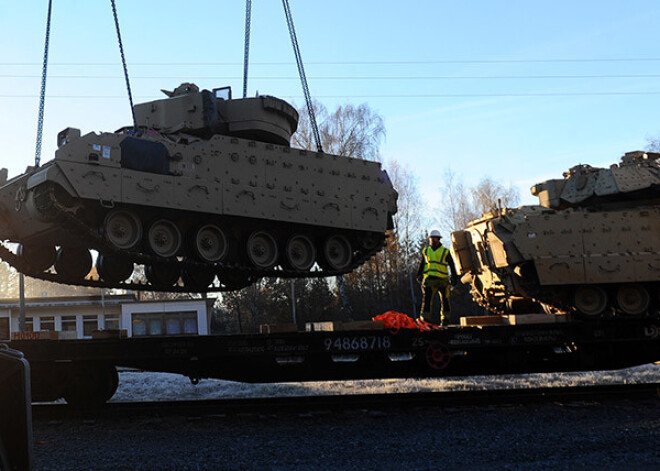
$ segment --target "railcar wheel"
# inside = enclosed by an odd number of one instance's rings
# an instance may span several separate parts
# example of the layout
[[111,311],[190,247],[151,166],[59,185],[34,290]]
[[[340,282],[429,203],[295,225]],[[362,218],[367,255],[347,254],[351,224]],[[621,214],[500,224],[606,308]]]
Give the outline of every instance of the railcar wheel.
[[116,368],[111,365],[95,365],[81,365],[73,366],[68,379],[68,386],[65,392],[64,397],[68,404],[75,407],[96,407],[100,406],[106,402],[113,396],[117,389],[118,385],[118,374]]
[[180,275],[180,270],[176,265],[168,264],[145,265],[145,275],[150,284],[156,287],[163,288],[171,287],[177,283]]
[[574,301],[575,305],[580,312],[586,316],[593,317],[602,314],[607,306],[607,294],[601,287],[585,285],[578,287],[574,294]]
[[635,285],[624,285],[620,287],[617,292],[617,305],[626,315],[639,315],[644,313],[649,308],[650,302],[650,297],[648,292],[643,285],[633,284]]
[[273,236],[265,231],[255,231],[248,238],[246,246],[247,255],[250,262],[256,267],[262,269],[268,269],[274,266],[278,258],[278,251],[277,244]]
[[124,281],[132,275],[134,267],[133,263],[129,258],[114,255],[100,254],[97,259],[96,263],[96,267],[99,275],[104,281],[112,283],[119,283]]
[[113,209],[107,215],[104,221],[103,226],[106,239],[117,248],[124,250],[128,250],[133,248],[138,244],[142,237],[142,225],[140,219],[132,212],[127,210]]
[[165,219],[159,219],[150,226],[147,239],[149,247],[155,255],[165,258],[169,258],[175,256],[178,252],[181,246],[182,240],[181,234],[176,224],[169,220]]
[[334,235],[327,238],[323,244],[322,257],[322,261],[324,266],[334,271],[343,271],[350,267],[352,260],[352,247],[350,242],[344,235]]
[[88,249],[76,247],[61,247],[57,252],[55,264],[55,269],[58,275],[68,279],[80,280],[84,278],[90,271],[92,267],[92,257]]
[[294,270],[304,272],[309,270],[314,263],[316,256],[316,252],[312,240],[307,236],[300,234],[295,234],[288,239],[285,248],[285,261],[287,266]]
[[37,272],[43,272],[52,266],[55,262],[57,253],[54,246],[25,245],[19,244],[17,254],[29,268]]
[[184,268],[182,272],[182,278],[184,286],[185,287],[194,291],[204,291],[214,282],[215,275],[212,269],[206,268]]
[[228,252],[228,242],[223,230],[217,226],[212,224],[201,226],[195,233],[194,240],[194,250],[199,259],[206,262],[214,263],[223,260],[226,256]]
[[444,345],[440,343],[433,343],[428,346],[425,354],[427,365],[434,369],[441,370],[447,367],[451,360],[451,353],[448,348]]

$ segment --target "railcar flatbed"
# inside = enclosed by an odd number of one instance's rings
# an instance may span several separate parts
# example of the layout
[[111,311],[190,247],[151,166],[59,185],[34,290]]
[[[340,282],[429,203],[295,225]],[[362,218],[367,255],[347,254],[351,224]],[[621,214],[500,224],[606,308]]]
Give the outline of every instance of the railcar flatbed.
[[31,364],[33,400],[50,400],[65,396],[69,403],[87,404],[105,402],[117,389],[117,367],[128,367],[151,371],[176,373],[190,377],[193,382],[205,377],[246,382],[282,382],[295,381],[430,377],[617,369],[660,361],[660,319],[650,317],[636,319],[601,319],[597,321],[575,321],[563,323],[466,327],[453,326],[443,329],[423,332],[418,330],[368,330],[229,335],[145,337],[116,339],[11,341],[11,348],[22,351]]

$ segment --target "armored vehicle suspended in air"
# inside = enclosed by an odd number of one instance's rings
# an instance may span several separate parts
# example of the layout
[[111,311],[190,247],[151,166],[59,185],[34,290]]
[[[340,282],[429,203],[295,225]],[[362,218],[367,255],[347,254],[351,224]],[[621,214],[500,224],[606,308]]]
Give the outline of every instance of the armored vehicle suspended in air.
[[470,223],[466,229],[452,233],[452,250],[462,283],[470,284],[472,296],[491,311],[501,313],[530,312],[534,304],[550,313],[574,313],[584,316],[657,314],[660,309],[660,154],[638,151],[625,154],[620,163],[607,168],[595,168],[588,165],[579,165],[572,168],[560,179],[549,180],[532,187],[532,194],[540,199],[539,206],[525,206],[515,209],[498,209]]
[[[55,159],[12,179],[0,174],[0,240],[19,244],[15,252],[4,245],[0,248],[0,257],[30,276],[65,283],[116,288],[199,291],[238,289],[263,276],[292,277],[337,275],[353,270],[382,248],[396,208],[397,195],[385,171],[376,162],[290,148],[290,137],[297,130],[298,114],[289,103],[269,95],[232,100],[230,88],[201,90],[188,82],[167,93],[167,98],[134,106],[136,128],[124,128],[116,132],[82,135],[78,129],[68,128],[59,134]],[[136,283],[135,266],[144,267],[147,282]],[[94,274],[91,250],[98,252]]]

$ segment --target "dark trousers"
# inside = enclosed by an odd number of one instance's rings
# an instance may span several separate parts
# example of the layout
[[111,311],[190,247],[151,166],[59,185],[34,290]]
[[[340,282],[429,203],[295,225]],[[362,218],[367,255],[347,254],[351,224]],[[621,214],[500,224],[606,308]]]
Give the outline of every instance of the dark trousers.
[[[450,306],[449,303],[449,278],[426,277],[421,287],[422,291],[422,303],[420,317],[422,317],[428,322],[444,325],[449,323]],[[434,309],[436,292],[440,298],[440,320],[435,316]]]

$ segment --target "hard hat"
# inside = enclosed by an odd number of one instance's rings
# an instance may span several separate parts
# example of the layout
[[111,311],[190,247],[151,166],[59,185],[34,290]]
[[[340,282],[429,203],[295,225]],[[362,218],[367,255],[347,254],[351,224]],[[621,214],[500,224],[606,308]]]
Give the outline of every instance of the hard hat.
[[435,229],[430,231],[429,237],[436,237],[441,238],[441,236],[440,231],[439,231]]

